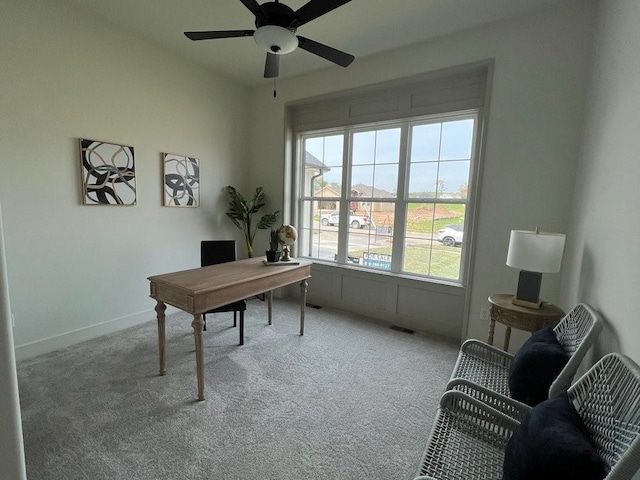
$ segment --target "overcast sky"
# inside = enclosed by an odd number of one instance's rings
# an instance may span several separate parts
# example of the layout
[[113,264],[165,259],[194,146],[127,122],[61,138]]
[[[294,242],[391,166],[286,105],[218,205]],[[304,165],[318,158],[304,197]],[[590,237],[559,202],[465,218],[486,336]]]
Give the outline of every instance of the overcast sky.
[[[414,126],[410,131],[411,139],[410,156],[411,160],[410,177],[410,192],[435,191],[438,179],[444,181],[445,192],[455,192],[468,183],[473,133],[473,118],[455,121]],[[400,147],[400,127],[355,133],[353,140],[353,156],[352,185],[362,184],[391,192],[397,191],[398,171],[398,162]],[[342,180],[342,161],[343,135],[333,135],[307,139],[305,145],[307,151],[332,169],[324,175],[324,181],[341,184]]]

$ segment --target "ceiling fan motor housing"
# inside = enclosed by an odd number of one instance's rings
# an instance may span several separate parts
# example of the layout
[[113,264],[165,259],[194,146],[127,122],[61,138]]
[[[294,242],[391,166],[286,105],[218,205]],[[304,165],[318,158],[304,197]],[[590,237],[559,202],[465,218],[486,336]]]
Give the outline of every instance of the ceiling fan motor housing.
[[261,5],[259,12],[256,12],[256,16],[255,25],[257,29],[253,36],[255,43],[268,52],[280,55],[292,52],[298,45],[298,40],[295,34],[296,29],[290,26],[295,19],[295,13],[289,6],[276,2],[268,2]]

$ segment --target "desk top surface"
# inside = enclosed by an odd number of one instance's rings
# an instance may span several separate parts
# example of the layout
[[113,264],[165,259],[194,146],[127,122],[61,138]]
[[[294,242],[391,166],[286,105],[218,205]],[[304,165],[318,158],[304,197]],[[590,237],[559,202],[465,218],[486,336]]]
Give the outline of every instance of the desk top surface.
[[175,272],[151,276],[147,278],[152,283],[169,285],[186,290],[193,294],[200,292],[220,289],[238,284],[246,283],[263,278],[285,275],[293,270],[307,270],[301,274],[305,278],[310,277],[310,271],[311,261],[296,259],[297,264],[270,266],[264,265],[262,256],[241,260]]

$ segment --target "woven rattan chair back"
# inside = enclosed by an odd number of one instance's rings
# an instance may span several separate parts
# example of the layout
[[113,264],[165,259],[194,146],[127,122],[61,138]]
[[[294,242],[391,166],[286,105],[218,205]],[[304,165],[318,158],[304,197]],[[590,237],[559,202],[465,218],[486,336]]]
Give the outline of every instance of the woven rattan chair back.
[[560,344],[570,357],[569,361],[550,387],[549,398],[566,390],[570,386],[583,358],[600,333],[603,327],[603,321],[599,313],[589,305],[580,303],[568,312],[554,328],[554,333]]
[[611,469],[605,480],[630,480],[640,467],[640,367],[631,359],[621,354],[613,353],[605,356],[568,389],[568,395],[586,425],[590,438],[600,455],[608,464]]
[[459,391],[446,391],[441,399],[440,406],[429,437],[428,442],[419,467],[416,480],[436,479],[441,480],[501,480],[505,449],[509,439],[519,424],[516,420],[495,410],[482,402]]

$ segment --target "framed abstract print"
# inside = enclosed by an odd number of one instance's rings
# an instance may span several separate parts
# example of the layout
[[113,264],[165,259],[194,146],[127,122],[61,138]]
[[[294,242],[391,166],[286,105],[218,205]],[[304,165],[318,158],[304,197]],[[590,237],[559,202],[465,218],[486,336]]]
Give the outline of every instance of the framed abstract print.
[[199,173],[199,160],[193,157],[164,153],[163,156],[163,190],[164,206],[183,207],[198,207],[200,202],[199,199],[200,194]]
[[137,200],[136,193],[136,186],[134,148],[129,146],[87,139],[80,139],[80,148],[82,183],[82,196],[84,205],[135,205]]

